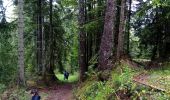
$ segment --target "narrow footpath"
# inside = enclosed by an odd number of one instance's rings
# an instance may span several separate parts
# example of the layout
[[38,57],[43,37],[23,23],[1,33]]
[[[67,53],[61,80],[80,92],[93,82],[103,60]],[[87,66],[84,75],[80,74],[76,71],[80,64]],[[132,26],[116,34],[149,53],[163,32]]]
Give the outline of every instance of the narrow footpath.
[[72,92],[73,88],[73,84],[67,84],[69,83],[65,84],[59,84],[58,86],[58,84],[54,86],[48,88],[42,89],[44,90],[40,90],[40,96],[42,93],[46,93],[48,96],[46,98],[42,98],[42,100],[74,100],[73,97],[73,93]]

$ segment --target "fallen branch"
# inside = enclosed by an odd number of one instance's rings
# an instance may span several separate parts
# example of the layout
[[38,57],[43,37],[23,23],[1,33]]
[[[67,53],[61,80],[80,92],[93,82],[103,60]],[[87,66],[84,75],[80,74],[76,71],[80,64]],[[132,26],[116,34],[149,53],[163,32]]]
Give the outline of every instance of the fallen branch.
[[140,81],[135,79],[133,79],[134,82],[147,86],[160,91],[167,92],[166,90],[156,86],[149,84],[145,82]]

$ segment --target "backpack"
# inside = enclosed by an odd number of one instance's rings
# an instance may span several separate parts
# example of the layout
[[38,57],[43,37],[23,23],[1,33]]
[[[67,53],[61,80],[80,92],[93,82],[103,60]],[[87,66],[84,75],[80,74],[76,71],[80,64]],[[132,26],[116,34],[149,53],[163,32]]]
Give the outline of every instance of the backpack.
[[32,95],[32,100],[40,100],[40,96],[38,95],[34,95],[33,97]]

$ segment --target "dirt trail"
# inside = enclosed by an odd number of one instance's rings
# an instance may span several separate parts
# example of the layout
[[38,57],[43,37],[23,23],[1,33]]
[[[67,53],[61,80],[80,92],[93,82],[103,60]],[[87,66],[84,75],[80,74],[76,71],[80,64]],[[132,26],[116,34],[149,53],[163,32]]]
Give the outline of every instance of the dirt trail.
[[40,94],[45,93],[49,95],[46,97],[46,99],[41,98],[43,99],[41,100],[74,100],[73,97],[73,93],[72,92],[73,88],[73,84],[59,84],[61,85],[57,85],[47,88],[46,88],[42,90],[40,90]]
[[140,73],[139,75],[135,76],[134,76],[133,80],[137,82],[145,84],[149,82],[147,81],[149,76],[148,74],[144,73]]

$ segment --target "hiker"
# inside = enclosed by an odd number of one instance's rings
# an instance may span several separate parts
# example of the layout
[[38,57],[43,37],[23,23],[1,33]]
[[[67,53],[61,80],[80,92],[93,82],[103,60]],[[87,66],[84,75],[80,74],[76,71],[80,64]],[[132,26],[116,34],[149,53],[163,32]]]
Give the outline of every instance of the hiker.
[[32,98],[31,100],[40,100],[41,98],[38,93],[38,90],[37,89],[33,89],[31,90]]
[[64,71],[64,80],[68,80],[69,74],[67,71]]

